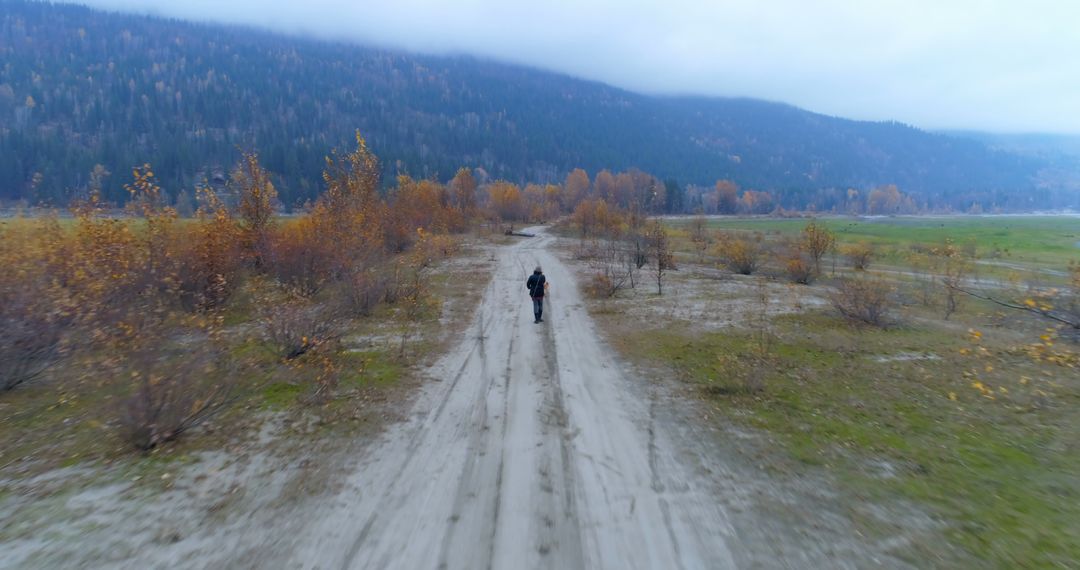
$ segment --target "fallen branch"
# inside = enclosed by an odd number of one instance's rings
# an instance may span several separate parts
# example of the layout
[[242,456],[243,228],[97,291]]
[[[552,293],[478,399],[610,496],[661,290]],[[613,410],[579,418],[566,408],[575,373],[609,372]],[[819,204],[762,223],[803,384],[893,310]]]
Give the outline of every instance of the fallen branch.
[[1036,306],[1023,305],[1001,300],[985,294],[981,294],[961,287],[945,284],[949,288],[963,293],[967,295],[993,303],[1003,307],[1024,311],[1045,318],[1064,324],[1075,329],[1080,329],[1080,315],[1051,310],[1045,310]]

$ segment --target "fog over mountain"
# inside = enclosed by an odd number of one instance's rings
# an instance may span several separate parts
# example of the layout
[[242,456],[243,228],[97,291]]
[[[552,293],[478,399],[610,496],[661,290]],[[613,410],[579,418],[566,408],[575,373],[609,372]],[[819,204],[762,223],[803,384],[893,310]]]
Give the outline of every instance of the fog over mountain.
[[856,0],[740,0],[700,1],[555,0],[546,2],[403,0],[382,3],[370,0],[184,0],[85,0],[89,5],[212,21],[250,24],[273,29],[432,53],[467,53],[545,68],[646,93],[752,97],[789,103],[821,113],[859,119],[900,121],[928,129],[951,128],[1003,131],[1080,133],[1080,42],[1080,3],[1057,0],[1010,1],[1006,0],[882,0],[869,3]]

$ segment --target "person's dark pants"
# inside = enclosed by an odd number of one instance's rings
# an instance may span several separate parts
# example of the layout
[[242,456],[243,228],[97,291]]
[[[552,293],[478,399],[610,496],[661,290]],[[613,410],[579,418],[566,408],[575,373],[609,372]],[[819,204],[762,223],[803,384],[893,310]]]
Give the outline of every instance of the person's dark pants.
[[532,297],[535,320],[539,322],[542,318],[544,297]]

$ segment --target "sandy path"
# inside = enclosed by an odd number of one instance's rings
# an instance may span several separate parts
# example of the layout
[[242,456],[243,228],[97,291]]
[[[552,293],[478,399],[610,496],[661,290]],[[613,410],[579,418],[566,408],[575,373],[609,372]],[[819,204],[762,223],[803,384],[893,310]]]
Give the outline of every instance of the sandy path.
[[[457,346],[429,371],[436,378],[419,397],[410,420],[391,429],[353,472],[344,492],[293,540],[285,566],[308,568],[516,568],[724,568],[736,566],[725,542],[734,534],[718,502],[694,480],[693,470],[675,459],[666,429],[651,416],[650,407],[599,340],[569,271],[546,247],[555,239],[543,235],[500,249],[496,271],[475,318]],[[544,324],[534,324],[523,281],[536,264],[542,264],[551,286]]]

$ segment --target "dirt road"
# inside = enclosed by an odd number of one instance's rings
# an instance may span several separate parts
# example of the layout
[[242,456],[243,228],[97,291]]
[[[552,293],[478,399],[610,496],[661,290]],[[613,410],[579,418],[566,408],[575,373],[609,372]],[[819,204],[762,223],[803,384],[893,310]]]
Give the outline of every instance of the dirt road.
[[[724,540],[732,533],[718,502],[694,484],[694,476],[672,455],[665,431],[651,417],[649,404],[636,392],[597,335],[567,267],[545,248],[554,238],[541,234],[500,250],[494,275],[474,321],[457,346],[429,372],[436,378],[415,404],[412,420],[393,428],[355,473],[341,501],[299,540],[288,565],[309,568],[725,568],[735,566]],[[551,285],[543,324],[534,324],[524,282],[536,264],[542,265]]]
[[[172,465],[157,483],[139,486],[140,473],[85,473],[73,467],[20,483],[0,499],[0,568],[117,568],[490,569],[905,568],[917,567],[893,556],[907,552],[911,532],[938,533],[940,527],[918,510],[890,508],[851,498],[831,481],[799,467],[788,476],[773,476],[762,464],[771,462],[767,437],[701,420],[709,411],[679,395],[670,384],[627,370],[601,341],[568,268],[551,249],[556,239],[542,234],[493,251],[495,270],[472,322],[448,354],[425,372],[428,377],[402,422],[390,424],[376,440],[292,440],[278,418],[264,423],[252,447],[201,453],[190,466]],[[534,325],[524,279],[540,263],[551,283],[544,323]],[[865,532],[881,525],[891,530],[875,540]],[[65,480],[90,481],[71,488]]]

